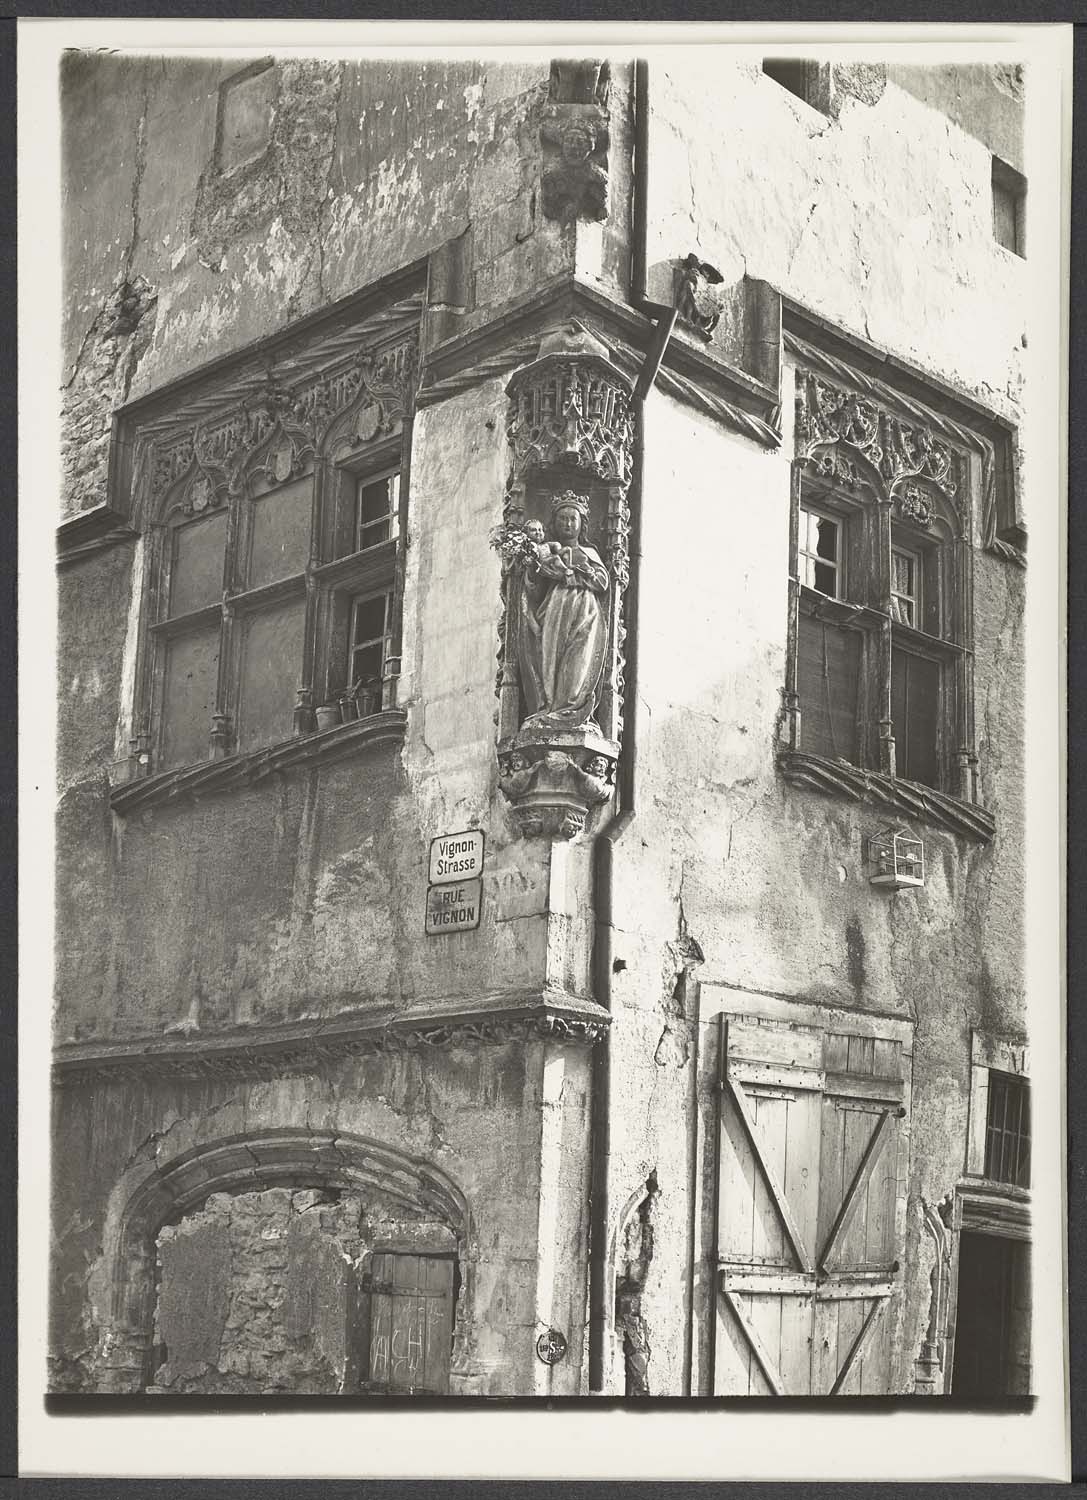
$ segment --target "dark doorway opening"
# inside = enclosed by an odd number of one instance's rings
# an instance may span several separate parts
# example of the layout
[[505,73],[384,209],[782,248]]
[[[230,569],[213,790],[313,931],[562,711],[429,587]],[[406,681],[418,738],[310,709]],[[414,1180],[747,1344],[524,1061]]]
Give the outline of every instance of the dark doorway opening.
[[964,1230],[960,1237],[956,1320],[951,1392],[957,1396],[988,1399],[1030,1394],[1030,1245],[1026,1241]]

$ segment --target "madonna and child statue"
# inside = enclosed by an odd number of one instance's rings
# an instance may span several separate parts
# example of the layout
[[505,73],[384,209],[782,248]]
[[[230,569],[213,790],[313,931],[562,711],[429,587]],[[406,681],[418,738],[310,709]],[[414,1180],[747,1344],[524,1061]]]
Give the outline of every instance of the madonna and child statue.
[[588,499],[569,490],[555,496],[551,509],[551,539],[538,520],[527,522],[520,551],[522,566],[510,602],[515,612],[514,636],[523,710],[522,728],[558,731],[582,728],[599,732],[593,716],[606,660],[608,636],[607,596],[610,580],[605,565],[585,534],[589,511]]
[[606,681],[611,635],[611,574],[587,534],[591,506],[586,495],[564,488],[551,500],[549,534],[541,520],[533,518],[496,527],[491,540],[502,556],[506,613],[503,690],[511,695],[500,726],[499,783],[524,837],[545,834],[566,838],[581,832],[590,809],[610,797],[618,747],[601,727],[599,705]]

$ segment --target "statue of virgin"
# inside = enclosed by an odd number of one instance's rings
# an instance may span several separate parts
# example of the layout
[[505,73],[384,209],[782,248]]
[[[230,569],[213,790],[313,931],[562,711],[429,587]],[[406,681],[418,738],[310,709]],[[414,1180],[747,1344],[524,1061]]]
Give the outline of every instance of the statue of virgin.
[[552,506],[552,541],[539,544],[525,567],[518,603],[518,660],[525,713],[522,727],[548,729],[597,728],[593,716],[606,657],[608,626],[605,602],[610,582],[608,572],[597,551],[587,541],[584,534],[589,512],[588,499],[569,490],[555,497]]

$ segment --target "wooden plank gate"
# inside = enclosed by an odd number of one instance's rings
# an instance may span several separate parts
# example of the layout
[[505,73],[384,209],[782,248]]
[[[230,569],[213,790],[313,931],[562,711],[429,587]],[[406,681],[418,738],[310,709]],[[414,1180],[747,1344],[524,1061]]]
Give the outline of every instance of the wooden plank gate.
[[905,1115],[902,1043],[899,1037],[850,1032],[837,1012],[826,1028],[756,1016],[718,1015],[717,1267],[719,1292],[713,1387],[716,1394],[769,1394],[793,1396],[884,1393],[893,1389],[892,1329],[900,1283],[896,1243],[903,1227],[905,1160],[900,1161],[900,1123]]

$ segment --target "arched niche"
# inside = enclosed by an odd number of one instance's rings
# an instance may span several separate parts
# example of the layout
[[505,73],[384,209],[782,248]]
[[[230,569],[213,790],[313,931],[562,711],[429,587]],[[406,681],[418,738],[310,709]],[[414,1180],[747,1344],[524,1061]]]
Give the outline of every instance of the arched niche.
[[178,1222],[201,1207],[213,1194],[252,1192],[287,1185],[297,1188],[335,1188],[377,1193],[413,1212],[424,1211],[448,1227],[455,1241],[459,1284],[454,1330],[452,1368],[463,1368],[472,1318],[475,1247],[469,1203],[452,1179],[433,1164],[366,1137],[330,1132],[280,1129],[230,1137],[201,1146],[143,1174],[137,1181],[122,1179],[114,1193],[106,1239],[105,1267],[109,1278],[108,1311],[99,1342],[99,1391],[133,1393],[143,1390],[151,1380],[156,1292],[156,1239],[163,1226]]

